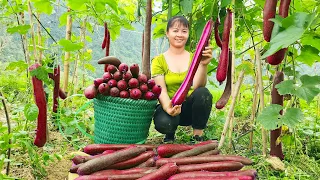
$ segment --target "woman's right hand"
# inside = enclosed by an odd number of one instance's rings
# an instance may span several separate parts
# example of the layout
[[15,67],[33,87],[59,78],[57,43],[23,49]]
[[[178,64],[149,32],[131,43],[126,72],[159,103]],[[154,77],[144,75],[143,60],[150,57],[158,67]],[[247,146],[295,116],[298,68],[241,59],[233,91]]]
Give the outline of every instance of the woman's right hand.
[[172,106],[171,100],[170,102],[164,109],[168,114],[172,116],[176,116],[180,114],[181,112],[181,106],[183,105],[178,105]]

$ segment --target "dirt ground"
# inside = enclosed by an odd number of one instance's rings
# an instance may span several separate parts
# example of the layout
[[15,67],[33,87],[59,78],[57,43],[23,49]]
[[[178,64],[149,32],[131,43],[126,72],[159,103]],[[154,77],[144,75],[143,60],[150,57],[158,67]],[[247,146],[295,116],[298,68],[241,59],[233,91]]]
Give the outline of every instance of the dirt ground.
[[[47,171],[47,177],[46,177],[42,179],[51,180],[66,180],[68,179],[68,175],[69,167],[70,169],[72,163],[69,158],[71,153],[75,151],[73,148],[69,147],[64,151],[64,155],[62,155],[61,160],[56,159],[52,162],[50,161],[48,165],[44,166],[46,171]],[[12,177],[19,178],[27,180],[31,180],[35,179],[32,174],[32,167],[28,166],[22,166],[12,165],[10,169],[10,176]],[[60,146],[61,148],[64,141],[63,137],[61,136],[59,132],[50,132],[50,138],[47,144],[54,145],[50,150],[48,153],[52,154],[55,153],[59,153],[61,151]],[[27,158],[28,154],[24,155],[20,155],[17,157],[12,156],[19,162],[23,162],[23,158]]]
[[[64,154],[60,160],[55,159],[54,163],[50,161],[48,166],[45,166],[45,171],[46,169],[48,176],[43,179],[50,180],[68,180],[68,172],[70,167],[72,163],[69,159],[69,155],[76,150],[71,147],[67,147],[64,152]],[[15,159],[17,163],[18,162],[22,162],[21,164],[17,164],[11,163],[10,168],[10,176],[16,178],[27,180],[31,180],[35,179],[32,173],[32,167],[24,164],[25,160],[30,158],[27,153],[22,155],[17,151],[16,153],[14,152],[15,148],[13,148],[11,154],[11,158]],[[51,131],[49,133],[49,141],[47,141],[47,144],[50,144],[50,151],[47,152],[50,154],[56,153],[60,154],[61,148],[65,142],[65,140],[59,132]],[[0,120],[3,124],[7,124],[5,114],[3,109],[0,109]],[[5,170],[0,172],[5,174]],[[38,150],[41,152],[41,149]]]
[[[49,165],[44,166],[48,176],[42,179],[51,180],[68,180],[69,170],[72,164],[72,162],[70,159],[72,152],[78,151],[78,149],[75,149],[67,145],[62,154],[61,153],[62,146],[66,146],[66,141],[59,132],[53,131],[49,131],[49,139],[44,149],[50,147],[50,150],[46,149],[49,154],[57,153],[62,155],[61,160],[54,159],[54,162],[49,161]],[[31,180],[35,179],[32,172],[33,167],[22,163],[31,157],[28,157],[28,153],[21,155],[17,149],[13,148],[12,151],[16,150],[16,153],[12,152],[11,157],[17,161],[15,162],[23,162],[20,164],[10,164],[10,176],[13,177],[25,180]],[[146,144],[161,144],[163,137],[161,136],[156,136],[152,135],[147,139]],[[0,109],[0,121],[6,124],[6,120],[4,112]],[[155,132],[154,127],[151,125],[150,130],[151,132]],[[40,154],[43,149],[39,149]],[[4,171],[1,173],[5,173]]]
[[49,180],[67,180],[68,178],[68,172],[71,166],[71,161],[65,158],[63,158],[63,159],[56,163],[54,163],[50,164],[47,168],[46,167],[48,175],[46,179]]
[[[75,151],[76,150],[70,147],[66,149],[65,157],[64,155],[61,160],[56,160],[56,161],[49,164],[46,168],[48,176],[45,178],[48,180],[67,180],[68,178],[68,172],[72,164],[71,160],[69,158],[71,153]],[[51,132],[51,136],[49,136],[53,138],[49,141],[52,141],[52,143],[55,143],[55,147],[59,148],[59,144],[63,145],[62,144],[62,142],[65,141],[62,136],[59,132]],[[57,152],[59,152],[58,149]]]

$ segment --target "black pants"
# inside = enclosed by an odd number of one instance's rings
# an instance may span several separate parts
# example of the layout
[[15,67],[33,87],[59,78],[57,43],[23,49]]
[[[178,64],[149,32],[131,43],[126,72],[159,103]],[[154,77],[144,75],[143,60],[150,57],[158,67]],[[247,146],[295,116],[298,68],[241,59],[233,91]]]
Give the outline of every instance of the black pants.
[[155,129],[163,134],[174,134],[178,126],[179,125],[183,126],[187,126],[191,125],[195,129],[204,129],[208,121],[212,106],[212,96],[208,89],[204,87],[201,87],[194,90],[192,94],[188,97],[186,99],[183,103],[181,109],[181,114],[174,117],[170,115],[165,112],[160,104],[157,107],[155,111],[154,118]]

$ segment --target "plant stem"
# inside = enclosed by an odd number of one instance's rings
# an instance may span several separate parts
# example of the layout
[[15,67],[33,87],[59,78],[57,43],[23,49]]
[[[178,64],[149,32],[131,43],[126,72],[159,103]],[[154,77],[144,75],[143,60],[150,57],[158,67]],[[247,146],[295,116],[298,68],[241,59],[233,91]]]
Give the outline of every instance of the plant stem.
[[[8,130],[8,135],[10,135],[11,131],[11,125],[9,116],[6,104],[5,99],[2,93],[0,91],[0,96],[2,97],[1,100],[2,100],[2,104],[3,104],[6,117],[7,124]],[[11,147],[10,149],[11,142],[11,138],[9,138],[9,146],[7,154],[7,159],[10,160],[11,152]],[[10,169],[10,161],[8,161],[7,164],[6,171],[6,175],[9,175]]]
[[[172,16],[172,0],[168,0],[168,10],[167,19],[169,22],[169,20]],[[191,24],[191,23],[190,22],[190,24]]]
[[69,93],[68,91],[68,96],[70,96],[72,94],[77,92],[78,84],[79,75],[78,77],[78,71],[80,64],[81,55],[85,54],[84,53],[85,47],[85,38],[86,24],[87,18],[86,16],[81,25],[80,32],[80,40],[84,45],[82,49],[78,54],[76,60],[74,62],[74,71],[73,69],[74,75],[73,73],[71,84],[73,85],[73,89],[70,89]]
[[53,41],[57,44],[57,42],[50,33],[44,26],[35,14],[33,12],[33,17],[35,17],[35,18],[38,22],[42,28],[43,28]]
[[254,132],[252,131],[255,131],[255,129],[253,128],[244,133],[238,136],[238,137],[234,140],[237,141],[246,135],[250,133],[250,134]]
[[[252,108],[251,119],[250,124],[251,122],[251,127],[253,127],[255,118],[256,117],[257,103],[258,98],[257,94],[259,86],[258,85],[258,81],[257,77],[259,76],[256,76],[254,85],[253,100]],[[249,151],[250,150],[254,149],[253,148],[253,131],[250,132]]]
[[244,71],[242,70],[239,74],[238,81],[237,79],[237,84],[235,86],[235,92],[233,97],[232,98],[231,104],[228,113],[224,126],[223,133],[222,131],[221,137],[219,143],[218,149],[221,149],[225,140],[226,133],[228,129],[230,121],[231,116],[232,118],[232,113],[233,113],[236,102],[236,99],[239,93],[240,89],[244,76]]
[[[26,40],[25,35],[20,34],[20,37],[23,51],[24,55],[25,61],[28,65],[29,68],[30,62],[30,60],[28,55],[26,51],[28,50],[26,50],[25,41],[26,43],[25,38]],[[8,0],[7,1],[12,10],[15,15],[16,19],[18,25],[20,25],[19,17],[18,15],[13,8],[11,2]],[[27,71],[26,75],[28,79],[29,72],[28,68],[27,68],[26,73]],[[21,19],[22,23],[20,24],[24,24],[23,18]],[[24,13],[21,13],[21,17],[24,17],[23,14]]]
[[[262,77],[262,70],[261,59],[259,49],[260,48],[256,48],[256,53],[255,51],[256,57],[257,66],[258,78],[259,85],[260,101],[261,104],[260,108],[263,109],[264,109],[264,93]],[[267,136],[266,131],[262,126],[262,141],[263,145],[262,150],[263,156],[265,156],[267,155],[266,150],[267,152]]]
[[[68,86],[69,70],[69,66],[70,52],[65,52],[64,65],[64,78],[63,91],[67,93],[68,91]],[[70,40],[71,39],[72,29],[72,18],[70,14],[67,15],[66,33],[66,40]],[[70,9],[68,9],[68,12],[70,12]]]
[[[232,0],[232,4],[234,8],[232,9],[234,9],[232,17],[231,37],[232,43],[232,56],[231,73],[231,97],[233,97],[235,93],[234,88],[234,82],[236,77],[235,76],[235,57],[236,47],[235,30],[235,0]],[[232,138],[233,128],[234,114],[234,110],[231,115],[232,116],[230,121],[229,134],[229,147],[231,150],[232,146]]]
[[[257,105],[259,98],[257,95],[258,90],[259,86],[257,73],[257,69],[255,68],[256,77],[255,80],[253,96],[253,103],[252,108],[251,119],[250,124],[251,122],[251,127],[253,127],[255,118],[256,116],[257,109]],[[246,22],[245,18],[244,17],[244,23],[247,29],[250,34],[252,43],[253,45],[254,51],[256,51],[254,40],[254,36]],[[252,150],[253,148],[253,131],[250,132],[249,149]],[[254,60],[254,64],[256,64],[256,57]]]
[[[217,3],[216,4],[216,0],[214,0],[212,3],[212,4],[210,12],[210,16],[212,19],[213,15],[214,7]],[[216,13],[219,14],[219,11]]]
[[146,75],[148,78],[148,80],[151,76],[150,69],[150,52],[151,34],[151,29],[152,11],[152,0],[147,0],[146,13],[145,25],[144,34],[144,51],[142,65],[142,73]]
[[[42,44],[41,29],[41,26],[39,22],[41,21],[38,21],[37,26],[38,41],[38,44],[41,48]],[[39,53],[39,61],[42,65],[42,51],[40,48]],[[39,20],[40,19],[40,15],[41,14],[37,13],[38,15],[37,19]]]
[[28,2],[28,8],[29,18],[29,22],[31,29],[31,36],[33,47],[33,51],[34,55],[35,63],[39,63],[39,59],[37,57],[36,45],[35,38],[34,26],[33,22],[32,13],[31,3],[30,0]]
[[261,41],[257,43],[252,46],[251,46],[238,54],[239,55],[241,55],[251,49],[256,47],[256,46],[260,44],[265,40],[261,40]]

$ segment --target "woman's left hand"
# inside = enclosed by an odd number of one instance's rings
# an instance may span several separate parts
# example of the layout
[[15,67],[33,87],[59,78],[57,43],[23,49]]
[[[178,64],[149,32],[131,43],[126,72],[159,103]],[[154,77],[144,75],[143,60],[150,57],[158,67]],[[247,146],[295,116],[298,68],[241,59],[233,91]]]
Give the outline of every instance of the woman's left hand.
[[208,65],[210,62],[212,58],[212,48],[211,46],[207,46],[207,48],[206,46],[203,52],[202,50],[202,57],[200,63],[200,64],[204,65]]

